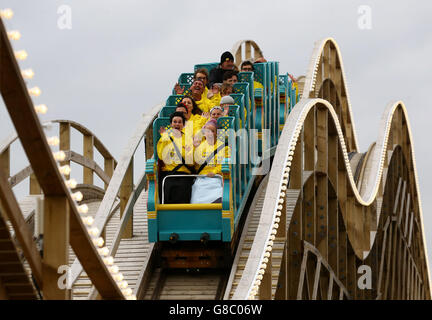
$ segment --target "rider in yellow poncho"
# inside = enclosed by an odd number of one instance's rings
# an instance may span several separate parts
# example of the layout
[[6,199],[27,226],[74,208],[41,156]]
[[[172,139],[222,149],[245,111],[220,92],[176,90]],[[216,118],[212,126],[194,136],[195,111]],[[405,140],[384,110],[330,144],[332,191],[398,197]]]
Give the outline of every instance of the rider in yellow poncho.
[[193,152],[194,154],[195,169],[198,174],[203,175],[196,179],[192,187],[191,203],[218,203],[222,202],[223,186],[223,182],[220,176],[215,175],[222,175],[222,163],[225,158],[230,158],[230,148],[223,142],[217,140],[217,124],[215,120],[210,120],[203,128],[205,140],[198,145]]

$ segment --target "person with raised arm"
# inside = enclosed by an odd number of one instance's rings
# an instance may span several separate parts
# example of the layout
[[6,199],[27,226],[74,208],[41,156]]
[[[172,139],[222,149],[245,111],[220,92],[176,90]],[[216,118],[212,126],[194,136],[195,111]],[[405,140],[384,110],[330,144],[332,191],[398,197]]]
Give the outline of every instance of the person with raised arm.
[[210,112],[202,112],[198,107],[196,103],[193,98],[189,96],[185,96],[182,100],[177,106],[176,111],[186,110],[184,114],[186,121],[185,127],[185,131],[188,132],[188,126],[193,125],[193,135],[195,135],[204,125],[210,117]]
[[223,194],[223,180],[221,179],[222,171],[222,163],[225,158],[230,158],[230,148],[224,142],[217,139],[217,122],[214,120],[209,120],[203,128],[204,135],[204,139],[194,151],[195,170],[197,174],[201,174],[196,179],[192,186],[191,203],[221,203]]
[[187,177],[183,177],[165,178],[168,176],[182,175],[195,173],[194,166],[186,163],[185,158],[186,152],[192,151],[192,142],[188,143],[187,139],[192,139],[185,136],[184,131],[184,127],[186,120],[182,112],[174,112],[170,117],[170,125],[171,129],[169,131],[164,128],[160,129],[161,136],[157,145],[157,153],[161,164],[161,168],[159,180],[159,195],[162,202],[162,192],[164,195],[164,203],[189,203],[191,195],[191,187],[193,180]]

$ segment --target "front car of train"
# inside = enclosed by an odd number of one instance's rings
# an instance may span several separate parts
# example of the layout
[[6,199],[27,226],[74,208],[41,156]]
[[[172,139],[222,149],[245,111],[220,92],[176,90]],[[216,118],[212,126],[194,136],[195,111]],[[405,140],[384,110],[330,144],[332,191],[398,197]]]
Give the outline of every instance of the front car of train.
[[[194,203],[164,204],[163,195],[159,195],[159,184],[166,182],[160,178],[159,160],[156,147],[161,135],[159,130],[162,126],[169,134],[170,130],[169,116],[184,96],[180,95],[170,95],[153,124],[153,140],[154,156],[146,164],[146,175],[148,183],[148,204],[147,208],[149,241],[159,243],[164,249],[162,254],[170,267],[213,267],[230,256],[235,245],[236,231],[257,176],[266,173],[259,170],[266,157],[270,158],[276,147],[281,128],[289,111],[298,99],[297,95],[286,75],[278,75],[278,62],[255,63],[255,72],[239,72],[239,81],[234,86],[234,93],[230,95],[236,103],[229,107],[228,115],[217,119],[218,129],[217,139],[229,146],[231,151],[229,159],[224,159],[222,164],[223,194],[221,203]],[[178,83],[187,90],[192,84],[193,73],[182,73],[179,78]],[[195,70],[202,68],[212,69],[217,63],[195,65]],[[254,80],[263,84],[264,89],[253,89]],[[196,251],[202,252],[196,260],[190,257],[196,257]]]

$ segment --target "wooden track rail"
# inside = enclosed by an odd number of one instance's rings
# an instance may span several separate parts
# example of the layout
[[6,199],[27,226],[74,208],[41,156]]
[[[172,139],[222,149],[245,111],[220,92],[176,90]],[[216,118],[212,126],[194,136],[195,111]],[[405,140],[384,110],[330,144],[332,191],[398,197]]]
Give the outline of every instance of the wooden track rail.
[[323,90],[326,94],[329,85],[336,87],[331,96],[327,94],[325,99],[329,101],[334,107],[338,114],[341,125],[346,141],[347,152],[359,150],[355,131],[350,103],[343,64],[342,56],[339,47],[333,38],[327,38],[320,41],[316,42],[310,62],[304,85],[302,97],[307,98],[312,98],[323,97]]
[[69,242],[79,258],[83,263],[84,268],[102,297],[110,299],[124,299],[123,295],[102,260],[93,244],[61,175],[51,152],[20,71],[7,35],[3,22],[0,19],[0,67],[1,73],[0,90],[5,104],[25,152],[40,186],[45,196],[44,251],[42,277],[42,290],[46,299],[68,299],[70,292],[60,289],[57,285],[58,275],[57,270],[61,264],[67,265],[67,250]]
[[[278,284],[274,299],[325,299],[330,296],[317,293],[321,282],[318,270],[324,266],[333,279],[324,281],[327,285],[335,279],[344,293],[343,297],[355,299],[431,299],[430,279],[418,181],[410,127],[405,106],[401,101],[389,103],[382,117],[378,138],[364,157],[355,180],[348,153],[356,152],[358,148],[339,48],[334,40],[329,38],[316,43],[304,87],[303,98],[294,108],[285,124],[273,162],[258,228],[241,278],[232,299],[271,299],[272,277],[269,270],[279,269]],[[281,240],[285,243],[282,263],[273,264],[272,247]],[[288,203],[288,197],[293,192],[300,194],[293,209]],[[312,260],[306,254],[306,248],[316,256]],[[315,261],[315,267],[311,266],[309,261]]]
[[[261,299],[266,298],[261,289],[266,287],[265,269],[271,266],[271,253],[268,249],[271,234],[286,241],[285,257],[280,269],[277,299],[296,299],[301,272],[302,241],[307,241],[318,250],[321,256],[320,260],[327,263],[348,292],[347,296],[357,299],[398,299],[403,298],[430,299],[429,275],[419,199],[409,127],[403,102],[390,103],[383,118],[382,127],[386,133],[379,138],[373,152],[365,165],[370,167],[364,178],[362,195],[357,189],[336,112],[325,99],[303,99],[292,112],[283,131],[270,175],[259,225],[244,272],[233,298],[240,299],[258,295]],[[376,286],[367,290],[358,288],[358,270],[365,266],[370,268]],[[290,213],[284,209],[288,191],[302,189],[294,210]],[[314,172],[305,182],[298,178],[308,169]],[[386,220],[398,222],[386,226]],[[283,224],[286,220],[284,231],[280,229]],[[416,244],[411,243],[415,238]],[[399,128],[400,132],[394,133]]]
[[[235,43],[231,51],[233,54],[235,58],[235,64],[239,69],[241,64],[241,63],[246,60],[254,61],[259,58],[263,57],[263,54],[261,50],[256,42],[252,40],[242,40]],[[244,50],[244,54],[243,56],[243,52]],[[253,55],[252,53],[253,50]]]
[[[72,162],[80,165],[84,168],[83,173],[82,181],[92,182],[94,173],[105,183],[105,190],[109,182],[117,163],[116,161],[100,140],[88,129],[82,125],[73,121],[67,120],[53,120],[43,124],[43,127],[51,126],[54,124],[58,124],[59,135],[60,139],[59,146],[59,150],[65,151],[66,159],[59,164],[64,165],[68,165]],[[10,136],[5,142],[0,145],[0,158],[12,188],[29,178],[29,194],[33,195],[42,193],[34,175],[31,166],[29,165],[12,176],[10,176],[10,165],[13,160],[11,152],[11,146],[17,141],[18,137],[16,134]],[[84,148],[88,150],[94,148],[89,154],[93,155],[95,151],[99,152],[103,158],[104,170],[99,166],[92,157],[86,157],[79,153],[71,150],[71,128],[82,134],[83,144]],[[85,146],[85,141],[93,141],[93,145]],[[70,176],[66,176],[68,179]]]

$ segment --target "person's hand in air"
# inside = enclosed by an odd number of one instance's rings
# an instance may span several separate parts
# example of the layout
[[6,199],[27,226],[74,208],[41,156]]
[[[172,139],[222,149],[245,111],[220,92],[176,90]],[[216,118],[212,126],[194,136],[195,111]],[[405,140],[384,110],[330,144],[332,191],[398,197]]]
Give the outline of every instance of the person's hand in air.
[[197,136],[196,135],[193,139],[193,145],[194,147],[198,147],[201,143],[201,139]]
[[180,83],[176,83],[174,89],[177,95],[181,95],[183,94],[185,90],[183,86],[182,88],[179,84]]
[[214,84],[213,84],[212,88],[208,91],[207,98],[210,99],[215,95],[219,93],[220,91],[220,85],[216,83]]
[[293,82],[297,82],[297,79],[295,77],[288,73],[288,75],[291,79]]

